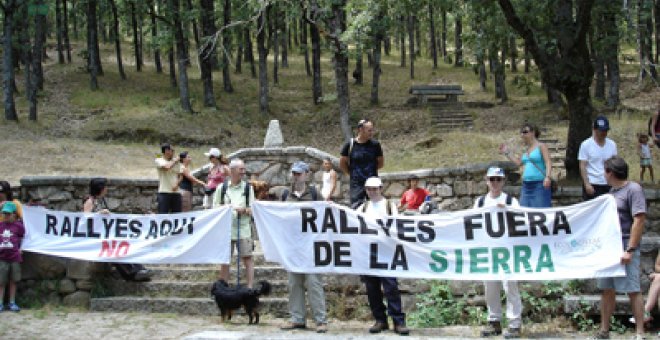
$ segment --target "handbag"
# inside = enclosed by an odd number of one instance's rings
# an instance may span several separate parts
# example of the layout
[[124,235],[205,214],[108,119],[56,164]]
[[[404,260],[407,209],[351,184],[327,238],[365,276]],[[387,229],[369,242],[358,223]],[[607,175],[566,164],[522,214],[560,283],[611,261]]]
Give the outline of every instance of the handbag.
[[[554,195],[558,189],[558,184],[556,180],[551,177],[549,177],[551,182],[550,189],[552,194]],[[530,157],[530,163],[534,165],[537,169],[538,171],[542,173],[542,171],[539,166],[534,163],[531,159],[528,151],[527,155],[529,159]]]

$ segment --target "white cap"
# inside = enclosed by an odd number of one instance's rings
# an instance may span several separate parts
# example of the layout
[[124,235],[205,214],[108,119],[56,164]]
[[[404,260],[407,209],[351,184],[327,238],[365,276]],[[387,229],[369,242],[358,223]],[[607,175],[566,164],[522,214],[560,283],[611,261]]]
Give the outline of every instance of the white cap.
[[213,156],[213,157],[218,158],[221,156],[221,151],[217,148],[212,148],[208,151],[210,152],[203,153],[208,157]]
[[505,173],[504,173],[503,169],[502,169],[498,167],[489,167],[487,171],[486,177],[505,177]]
[[380,178],[376,177],[371,177],[367,179],[364,186],[367,187],[382,187],[383,185],[383,184]]

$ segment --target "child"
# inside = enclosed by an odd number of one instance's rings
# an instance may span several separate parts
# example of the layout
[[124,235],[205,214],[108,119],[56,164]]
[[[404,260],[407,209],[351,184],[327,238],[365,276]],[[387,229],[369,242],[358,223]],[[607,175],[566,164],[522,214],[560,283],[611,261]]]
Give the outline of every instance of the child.
[[332,201],[333,197],[337,184],[337,175],[335,170],[334,170],[330,159],[324,159],[322,165],[323,172],[322,183],[322,187],[321,191],[323,198],[327,201]]
[[[14,202],[4,202],[1,212],[4,218],[3,222],[0,222],[0,298],[4,297],[5,286],[8,284],[9,288],[9,301],[8,310],[19,313],[20,309],[15,300],[16,291],[17,285],[15,284],[21,280],[21,271],[20,264],[22,261],[22,254],[20,248],[25,231],[23,224],[17,217],[17,208]],[[0,302],[0,311],[4,311],[4,305]]]
[[648,168],[652,183],[654,180],[654,176],[653,172],[651,154],[648,135],[644,134],[638,134],[638,153],[640,157],[640,181],[644,181],[644,174],[646,169]]

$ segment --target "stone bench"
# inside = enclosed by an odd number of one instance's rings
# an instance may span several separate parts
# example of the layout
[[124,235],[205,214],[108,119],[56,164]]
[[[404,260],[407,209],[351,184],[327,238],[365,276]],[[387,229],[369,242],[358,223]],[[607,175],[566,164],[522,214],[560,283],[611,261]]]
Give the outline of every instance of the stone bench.
[[418,104],[426,104],[428,101],[428,97],[433,96],[444,96],[443,100],[447,102],[458,102],[458,95],[465,95],[461,85],[414,85],[409,88],[409,93],[417,97],[418,99]]

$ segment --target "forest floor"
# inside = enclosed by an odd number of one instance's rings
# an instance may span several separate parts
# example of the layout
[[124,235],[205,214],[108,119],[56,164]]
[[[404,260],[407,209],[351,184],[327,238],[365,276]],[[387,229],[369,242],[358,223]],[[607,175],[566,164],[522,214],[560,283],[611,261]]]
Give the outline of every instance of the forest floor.
[[[45,87],[39,98],[39,121],[27,121],[27,104],[23,94],[23,73],[17,73],[19,123],[0,120],[0,146],[7,161],[0,162],[1,176],[16,185],[24,175],[78,175],[144,178],[156,178],[152,160],[159,152],[159,142],[171,141],[178,151],[190,150],[195,167],[205,164],[203,153],[214,145],[227,154],[240,148],[262,146],[269,119],[279,119],[286,145],[307,145],[338,155],[342,143],[332,69],[328,54],[323,55],[322,64],[324,103],[315,106],[311,99],[311,80],[306,75],[302,55],[289,55],[289,68],[280,68],[279,84],[270,84],[270,113],[265,116],[258,112],[257,81],[250,76],[249,64],[243,63],[243,74],[232,73],[233,93],[223,93],[220,72],[213,73],[218,109],[203,108],[201,104],[202,87],[196,64],[188,69],[193,104],[196,114],[181,112],[176,89],[172,87],[167,73],[157,74],[149,62],[137,73],[130,54],[125,54],[123,60],[129,80],[122,81],[118,75],[113,49],[109,44],[102,47],[104,75],[99,78],[100,91],[89,91],[89,75],[84,72],[82,60],[77,54],[79,47],[74,43],[74,63],[58,65],[53,49],[45,66]],[[365,85],[350,85],[352,123],[366,116],[376,122],[377,138],[383,143],[386,161],[384,171],[454,166],[505,159],[494,152],[501,143],[519,143],[519,127],[526,119],[546,129],[546,135],[565,141],[568,123],[565,109],[554,110],[547,104],[536,73],[509,73],[507,83],[510,100],[502,105],[495,99],[491,82],[486,91],[480,91],[477,77],[470,67],[457,68],[441,62],[436,70],[427,58],[418,59],[415,70],[416,78],[411,81],[408,68],[399,67],[398,55],[384,56],[380,90],[380,105],[369,105],[371,70],[365,65]],[[631,174],[637,174],[639,163],[635,152],[637,132],[645,132],[648,118],[660,97],[660,89],[652,85],[639,86],[635,77],[636,67],[625,63],[622,67],[622,109],[615,113],[605,108],[603,103],[594,100],[595,110],[609,115],[612,128],[609,136],[618,143],[619,151],[631,165]],[[460,100],[467,102],[493,104],[487,108],[470,106],[467,110],[474,118],[475,128],[440,133],[431,126],[428,108],[406,106],[409,86],[431,82],[461,84],[466,93]],[[528,94],[524,86],[516,86],[514,82],[531,84]]]

